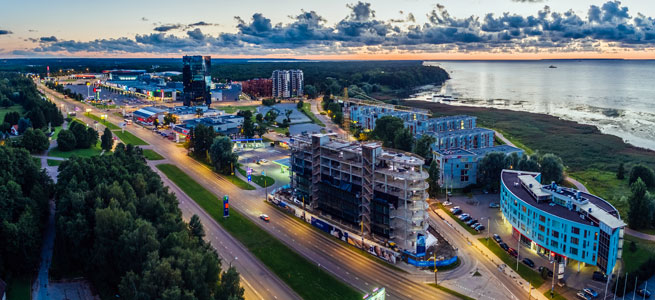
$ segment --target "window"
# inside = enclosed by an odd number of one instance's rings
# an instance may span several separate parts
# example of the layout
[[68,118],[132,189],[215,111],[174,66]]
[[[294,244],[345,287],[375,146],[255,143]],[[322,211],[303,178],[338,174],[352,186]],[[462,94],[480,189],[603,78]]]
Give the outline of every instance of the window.
[[572,233],[574,234],[578,234],[580,233],[580,229],[576,227],[572,227]]
[[522,205],[521,208],[522,212],[524,212],[525,214],[526,210],[526,207]]
[[544,232],[545,231],[545,227],[543,225],[539,225],[539,231]]
[[576,248],[572,248],[571,246],[570,251],[570,253],[573,255],[578,255],[578,249]]
[[558,242],[554,240],[551,240],[551,246],[554,247],[558,247]]
[[584,230],[584,238],[586,238],[588,234],[588,231],[586,230]]
[[582,259],[584,259],[586,255],[586,251],[582,251]]
[[578,245],[579,241],[579,239],[575,237],[571,237],[570,242],[575,245]]
[[546,220],[545,216],[541,215],[540,214],[539,219],[541,222],[545,222],[545,218]]
[[552,232],[552,236],[556,238],[559,238],[559,232],[558,232],[554,230]]
[[544,238],[542,234],[538,234],[538,238],[541,242],[542,240],[543,242]]

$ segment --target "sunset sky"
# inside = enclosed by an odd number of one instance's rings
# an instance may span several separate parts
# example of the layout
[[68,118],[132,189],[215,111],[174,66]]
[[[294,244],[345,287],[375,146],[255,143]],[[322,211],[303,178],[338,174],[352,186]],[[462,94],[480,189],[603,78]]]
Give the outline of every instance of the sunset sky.
[[422,0],[384,0],[363,2],[336,0],[301,0],[182,1],[120,0],[100,2],[71,0],[54,1],[37,0],[33,1],[7,1],[0,12],[0,57],[177,57],[183,54],[204,54],[216,57],[257,57],[331,59],[531,59],[554,58],[632,58],[655,59],[655,6],[651,0],[614,1],[528,0],[443,0],[438,2]]

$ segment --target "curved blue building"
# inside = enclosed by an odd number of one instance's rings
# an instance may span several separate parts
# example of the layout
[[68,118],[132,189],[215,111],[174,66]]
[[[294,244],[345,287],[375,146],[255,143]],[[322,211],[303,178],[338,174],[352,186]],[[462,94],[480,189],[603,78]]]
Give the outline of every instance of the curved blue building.
[[521,242],[541,254],[554,256],[557,261],[575,260],[590,265],[597,266],[604,274],[611,274],[616,264],[617,260],[621,258],[625,223],[621,220],[618,212],[610,203],[594,195],[569,188],[558,186],[554,183],[542,186],[540,173],[507,170],[503,170],[501,176],[500,206],[504,219],[513,226],[513,236],[520,236]]

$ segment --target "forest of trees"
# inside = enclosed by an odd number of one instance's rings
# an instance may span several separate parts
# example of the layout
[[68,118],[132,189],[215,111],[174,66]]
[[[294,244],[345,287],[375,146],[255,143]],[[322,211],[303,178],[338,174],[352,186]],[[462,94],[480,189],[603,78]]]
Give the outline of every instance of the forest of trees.
[[39,263],[42,234],[48,213],[48,202],[53,190],[52,181],[25,149],[0,146],[0,204],[0,254],[0,272],[2,279],[9,281],[13,278],[29,276],[35,273]]
[[54,272],[60,275],[82,271],[102,295],[118,295],[123,299],[242,299],[244,291],[240,286],[239,277],[233,267],[221,273],[221,261],[213,248],[202,239],[204,232],[196,217],[192,225],[184,222],[175,195],[164,187],[159,176],[146,165],[140,148],[118,144],[113,155],[96,156],[89,158],[75,157],[61,164],[56,189],[57,212]]
[[[31,79],[16,73],[0,73],[0,106],[4,107],[8,107],[15,104],[21,105],[26,112],[22,115],[18,114],[20,120],[14,120],[13,116],[9,119],[5,118],[0,126],[0,131],[7,132],[12,125],[18,125],[25,124],[19,127],[19,132],[23,133],[27,128],[31,127],[35,129],[43,129],[47,128],[49,124],[53,127],[61,125],[64,119],[58,107],[53,103],[45,99],[40,95]],[[19,122],[22,118],[23,122]]]

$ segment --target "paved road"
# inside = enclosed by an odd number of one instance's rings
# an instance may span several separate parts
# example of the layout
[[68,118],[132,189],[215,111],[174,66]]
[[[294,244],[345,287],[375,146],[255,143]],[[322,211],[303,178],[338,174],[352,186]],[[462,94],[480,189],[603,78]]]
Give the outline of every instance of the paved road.
[[[338,278],[353,286],[363,294],[371,291],[376,287],[386,287],[389,299],[451,299],[455,297],[444,292],[428,287],[419,280],[413,280],[411,275],[397,272],[370,260],[355,250],[341,244],[335,239],[310,228],[294,217],[288,215],[263,202],[263,196],[260,191],[245,191],[239,189],[229,182],[206,167],[187,156],[186,150],[154,134],[150,131],[136,126],[129,126],[126,130],[138,136],[153,146],[157,151],[203,186],[216,195],[230,195],[233,207],[258,224],[265,230],[314,263],[321,266]],[[261,223],[258,217],[260,213],[267,213],[271,218],[271,223]],[[123,120],[112,114],[108,114],[110,122],[118,123]],[[191,209],[189,200],[179,204],[183,210]],[[244,276],[246,281],[251,283],[257,281],[257,277],[249,278]],[[272,287],[278,284],[272,282],[261,282]],[[275,295],[267,294],[264,299],[273,299]],[[244,274],[248,274],[245,270],[237,269]],[[283,290],[284,288],[277,287],[273,290]]]
[[[32,299],[37,300],[43,300],[50,299],[49,286],[49,280],[48,271],[51,263],[55,234],[55,203],[52,198],[49,202],[49,213],[47,226],[44,234],[41,252],[41,261],[37,277],[32,286]],[[56,167],[47,167],[46,158],[41,158],[42,168],[45,168],[50,176],[51,176],[56,183],[57,180],[57,171]]]

